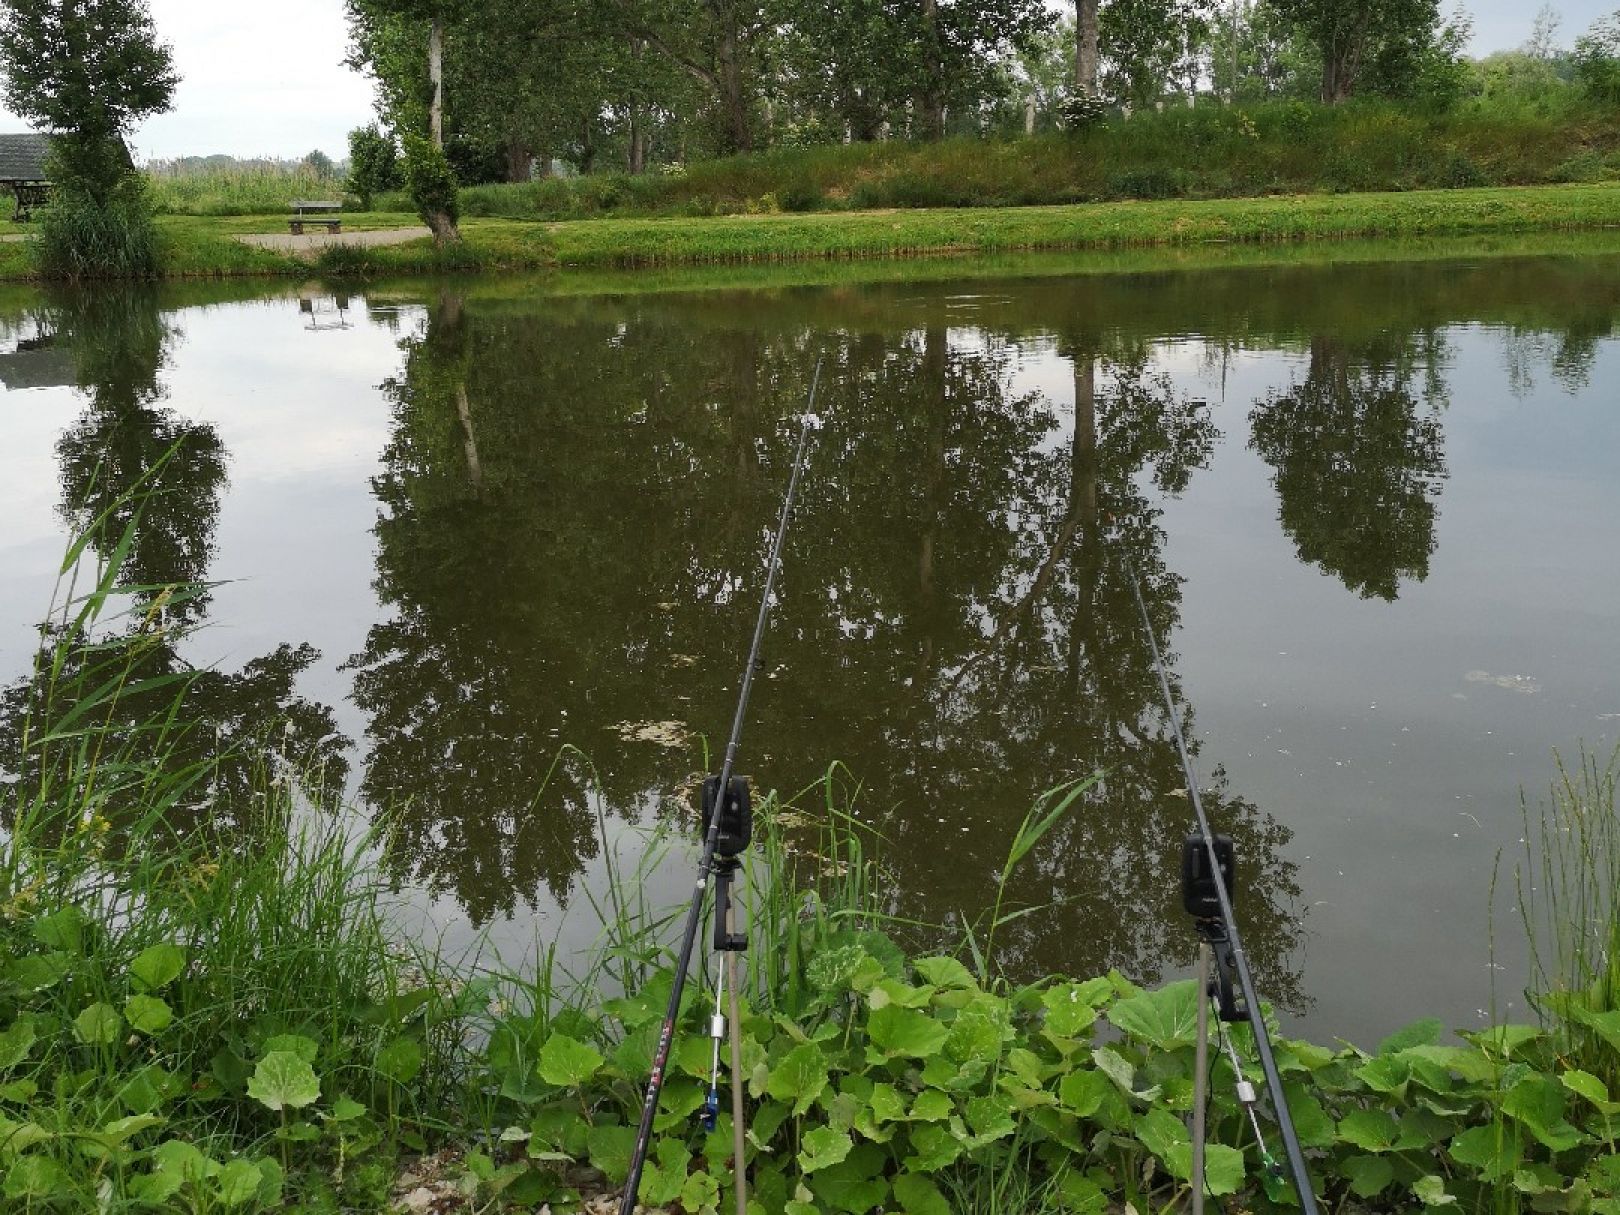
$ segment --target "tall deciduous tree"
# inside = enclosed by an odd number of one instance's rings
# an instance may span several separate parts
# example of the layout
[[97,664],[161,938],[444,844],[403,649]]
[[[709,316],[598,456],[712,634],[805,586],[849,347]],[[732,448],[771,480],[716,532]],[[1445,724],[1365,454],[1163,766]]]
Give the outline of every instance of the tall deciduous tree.
[[11,110],[54,136],[59,168],[100,207],[104,207],[120,183],[134,171],[124,139],[144,118],[168,110],[178,79],[170,48],[159,42],[145,0],[0,0],[0,69],[4,75],[4,96]]
[[1341,103],[1355,92],[1364,74],[1381,63],[1384,76],[1400,70],[1397,65],[1402,59],[1416,63],[1423,50],[1433,45],[1442,27],[1439,0],[1269,0],[1272,5],[1291,22],[1318,48],[1322,58],[1321,100],[1330,103]]

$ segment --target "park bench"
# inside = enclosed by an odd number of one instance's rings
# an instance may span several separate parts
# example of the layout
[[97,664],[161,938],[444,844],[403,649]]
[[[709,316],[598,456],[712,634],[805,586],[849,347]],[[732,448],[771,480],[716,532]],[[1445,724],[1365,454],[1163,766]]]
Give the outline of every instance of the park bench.
[[325,225],[329,233],[341,233],[341,212],[342,203],[337,201],[321,201],[301,200],[292,202],[292,215],[289,222],[291,233],[295,235],[302,235],[306,223]]

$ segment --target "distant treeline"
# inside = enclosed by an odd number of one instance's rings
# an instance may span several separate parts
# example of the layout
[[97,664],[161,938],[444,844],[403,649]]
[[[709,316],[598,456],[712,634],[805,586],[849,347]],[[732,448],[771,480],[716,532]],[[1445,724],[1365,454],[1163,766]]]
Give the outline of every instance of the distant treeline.
[[583,174],[614,168],[631,174],[743,152],[830,144],[1040,134],[1168,106],[1293,101],[1330,105],[1375,96],[1427,114],[1466,105],[1559,106],[1572,96],[1620,105],[1620,13],[1566,42],[1551,8],[1536,16],[1524,47],[1476,61],[1464,55],[1472,23],[1461,9],[1447,18],[1436,0],[1077,0],[1071,14],[1059,15],[1043,0],[983,0],[949,5],[933,0],[847,0],[835,5],[798,0],[348,0],[351,64],[374,77],[384,131],[440,136],[461,183],[528,180],[560,162]]

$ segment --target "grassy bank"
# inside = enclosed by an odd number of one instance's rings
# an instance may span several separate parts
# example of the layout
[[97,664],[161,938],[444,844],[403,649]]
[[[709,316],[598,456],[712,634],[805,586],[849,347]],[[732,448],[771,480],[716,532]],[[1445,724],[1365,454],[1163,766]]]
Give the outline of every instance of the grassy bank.
[[[606,219],[547,223],[475,218],[463,222],[464,245],[440,252],[426,238],[397,245],[330,250],[314,258],[247,246],[232,238],[240,233],[281,231],[280,216],[166,217],[160,220],[165,271],[171,277],[322,274],[341,277],[521,269],[552,266],[600,269],[1007,253],[1049,250],[1110,250],[1366,240],[1505,236],[1620,228],[1620,183],[1613,184],[1061,206],[753,215],[695,219]],[[0,279],[27,279],[35,273],[27,243],[0,243]],[[345,220],[354,231],[415,226],[414,217],[401,213],[371,213]]]
[[1620,177],[1620,114],[1608,108],[1566,97],[1535,103],[1469,103],[1442,114],[1372,100],[1332,108],[1290,101],[1234,109],[1214,104],[1112,119],[1084,133],[1011,140],[954,139],[928,145],[894,142],[785,148],[633,176],[613,172],[515,185],[481,185],[461,191],[464,214],[564,220],[596,216],[703,216],[789,211],[1048,205],[1088,202],[1407,190],[1602,181]]
[[[136,519],[76,550],[64,586],[93,588],[63,603],[31,679],[6,691],[0,770],[6,831],[0,885],[0,1185],[8,1212],[379,1211],[426,1174],[420,1154],[438,1148],[433,1210],[568,1209],[621,1183],[671,975],[672,916],[645,901],[646,878],[669,848],[690,865],[684,838],[656,832],[628,859],[601,838],[608,887],[591,892],[604,923],[597,953],[570,971],[548,953],[530,974],[478,972],[408,948],[406,926],[370,866],[387,833],[356,834],[279,728],[220,744],[188,715],[193,677],[171,663],[178,630],[154,627],[153,588],[116,589]],[[1032,910],[1016,903],[1014,871],[1062,816],[1085,812],[1085,783],[1050,792],[1008,842],[1002,901],[974,922],[926,931],[931,953],[908,956],[890,936],[879,866],[837,802],[833,777],[784,805],[762,798],[742,908],[752,939],[740,1033],[750,1129],[745,1163],[758,1207],[798,1215],[1158,1209],[1186,1200],[1196,992],[1189,981],[1146,992],[1119,974],[1012,985],[996,969],[997,929]],[[1596,997],[1612,990],[1612,958],[1595,984],[1588,951],[1570,974],[1590,1001],[1544,1000],[1545,1026],[1501,1026],[1444,1043],[1439,1022],[1418,1022],[1369,1050],[1281,1041],[1278,1056],[1320,1195],[1341,1210],[1620,1210],[1620,1013]],[[687,1215],[730,1209],[732,1136],[727,1112],[707,1131],[697,1120],[711,1077],[703,981],[689,988],[643,1196]],[[1212,1075],[1210,1192],[1249,1211],[1286,1208],[1287,1197],[1235,1096],[1237,1069],[1218,1049]],[[1565,785],[1543,839],[1613,814],[1613,775]],[[1613,873],[1614,833],[1590,837],[1587,872]],[[790,851],[780,829],[788,809],[823,826]],[[1227,1032],[1245,1077],[1258,1080],[1252,1040],[1240,1026]],[[1548,970],[1553,990],[1571,991],[1572,978]],[[167,587],[171,607],[194,592]]]
[[992,253],[1025,250],[1100,249],[1221,243],[1258,243],[1523,232],[1620,226],[1620,186],[1604,185],[1174,202],[731,217],[723,219],[601,220],[546,225],[557,262],[563,266],[652,266],[685,263]]

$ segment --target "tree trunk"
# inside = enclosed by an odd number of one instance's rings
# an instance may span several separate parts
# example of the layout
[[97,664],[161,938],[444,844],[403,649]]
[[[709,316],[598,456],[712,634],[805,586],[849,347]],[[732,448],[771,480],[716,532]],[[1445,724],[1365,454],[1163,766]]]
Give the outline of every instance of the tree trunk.
[[591,122],[588,117],[582,122],[580,153],[578,168],[581,175],[588,175],[592,169],[596,152],[596,146]]
[[459,230],[455,222],[447,213],[435,211],[427,213],[423,217],[433,236],[436,245],[442,246],[446,244],[455,243],[461,240]]
[[627,154],[627,169],[634,176],[645,172],[647,165],[647,136],[641,124],[639,112],[633,110],[630,119]]
[[737,54],[737,27],[732,19],[731,6],[726,5],[726,26],[719,42],[719,72],[715,82],[719,84],[719,106],[726,122],[726,138],[733,152],[753,152],[753,131],[748,128],[748,99],[742,86],[742,65]]
[[1099,57],[1099,23],[1098,0],[1076,0],[1075,88],[1083,95],[1095,97],[1098,87]]
[[1032,94],[1025,98],[1025,117],[1024,126],[1026,136],[1031,136],[1035,133],[1037,109],[1036,97]]
[[430,134],[434,147],[443,149],[443,70],[442,66],[444,26],[442,17],[435,16],[431,24],[428,49],[429,76],[432,88],[432,97],[430,111]]
[[918,130],[914,133],[923,140],[936,141],[944,136],[943,67],[939,44],[937,0],[923,0],[922,10],[923,24],[923,85],[915,99]]
[[533,154],[526,142],[516,137],[508,138],[506,146],[506,178],[508,182],[529,182],[532,178]]

